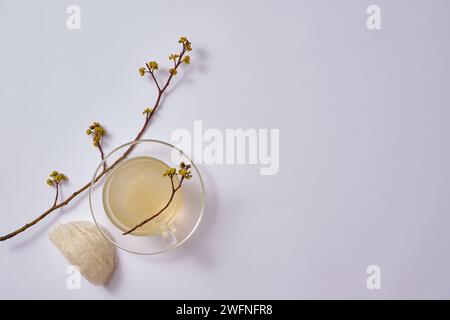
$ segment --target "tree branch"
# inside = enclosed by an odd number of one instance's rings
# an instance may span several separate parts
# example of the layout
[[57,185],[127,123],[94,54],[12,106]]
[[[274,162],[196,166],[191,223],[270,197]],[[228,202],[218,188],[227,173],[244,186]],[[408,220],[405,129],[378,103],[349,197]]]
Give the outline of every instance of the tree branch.
[[[57,189],[57,195],[53,205],[32,221],[12,232],[0,237],[0,242],[10,239],[26,230],[37,223],[56,210],[65,206],[71,202],[76,197],[87,189],[88,189],[92,182],[88,182],[63,201],[57,204],[58,198],[58,185],[56,185]],[[133,141],[137,141],[142,137],[146,130],[153,115],[160,105],[161,99],[173,77],[171,73],[162,89],[159,85],[152,72],[151,74],[158,89],[158,95],[151,112],[146,115],[143,126],[137,134]],[[103,176],[111,170],[131,153],[135,146],[136,145],[131,145],[115,162],[108,167],[105,166],[104,169],[97,177],[94,181],[94,183],[98,182]],[[175,70],[179,67],[182,61],[182,58],[186,51],[186,46],[183,42],[183,48],[180,53],[180,57],[175,65]],[[104,155],[100,143],[98,146],[103,159]]]

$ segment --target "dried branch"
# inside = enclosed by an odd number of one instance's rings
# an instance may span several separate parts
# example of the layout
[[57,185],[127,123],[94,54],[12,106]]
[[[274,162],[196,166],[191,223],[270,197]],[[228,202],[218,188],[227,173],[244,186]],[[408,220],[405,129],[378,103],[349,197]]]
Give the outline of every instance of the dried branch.
[[[153,72],[158,69],[158,64],[154,61],[147,63],[145,68],[140,68],[139,73],[143,76],[148,72],[152,77],[158,90],[158,94],[156,100],[152,109],[148,108],[149,112],[145,112],[145,120],[143,126],[137,134],[133,141],[137,141],[142,137],[146,130],[152,117],[160,105],[161,99],[182,62],[189,64],[190,58],[186,59],[186,52],[192,51],[191,44],[186,38],[182,37],[179,42],[182,46],[180,53],[176,55],[177,59],[173,69],[170,69],[169,76],[164,85],[161,88]],[[71,194],[68,198],[63,201],[58,203],[59,188],[59,184],[62,180],[57,183],[54,180],[57,192],[53,205],[32,221],[12,232],[0,237],[0,241],[5,241],[21,233],[37,223],[56,210],[65,206],[71,202],[76,197],[88,189],[92,182],[87,183]],[[104,154],[101,145],[101,138],[104,134],[104,129],[97,123],[93,123],[94,127],[89,129],[92,132],[85,131],[89,135],[93,134],[94,145],[99,148],[102,159],[104,159]],[[114,163],[109,166],[104,165],[103,169],[94,181],[94,183],[98,182],[106,173],[110,171],[119,163],[129,155],[134,148],[132,144]],[[103,134],[99,132],[95,133],[96,127],[103,129]],[[46,182],[50,184],[50,179]],[[96,136],[100,138],[97,140]],[[65,180],[67,178],[63,175]]]
[[[126,232],[122,233],[122,235],[126,235],[131,233],[137,229],[141,227],[157,217],[167,209],[173,200],[176,193],[181,187],[184,180],[192,177],[191,170],[190,172],[191,165],[187,165],[183,162],[182,162],[179,169],[178,174],[175,168],[171,168],[167,170],[164,174],[164,176],[168,176],[170,178],[172,190],[171,195],[169,199],[165,205],[159,211],[135,226]],[[177,187],[175,187],[174,182],[174,177],[178,175],[182,176],[181,177],[179,183]]]

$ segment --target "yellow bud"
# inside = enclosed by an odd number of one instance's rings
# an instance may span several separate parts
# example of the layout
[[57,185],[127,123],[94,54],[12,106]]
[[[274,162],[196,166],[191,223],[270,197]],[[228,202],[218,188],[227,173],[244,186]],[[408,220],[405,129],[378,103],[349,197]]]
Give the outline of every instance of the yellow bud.
[[152,112],[154,110],[151,108],[145,108],[142,113],[144,114],[148,114]]
[[144,67],[140,67],[142,68],[139,68],[139,74],[142,76],[144,76],[145,72],[145,68]]
[[150,61],[148,64],[149,68],[152,70],[157,70],[158,68],[158,63],[155,61]]
[[187,40],[184,44],[184,48],[185,46],[186,51],[188,51],[188,52],[192,50],[191,43],[188,41]]

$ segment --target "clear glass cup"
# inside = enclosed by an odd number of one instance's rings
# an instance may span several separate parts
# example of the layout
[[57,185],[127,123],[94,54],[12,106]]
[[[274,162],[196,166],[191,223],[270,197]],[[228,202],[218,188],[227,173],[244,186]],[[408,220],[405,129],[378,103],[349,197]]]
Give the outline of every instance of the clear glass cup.
[[[100,230],[110,241],[118,247],[131,253],[149,255],[162,253],[179,246],[188,240],[197,228],[202,218],[205,206],[205,192],[203,180],[197,166],[192,161],[182,150],[166,142],[150,139],[144,139],[126,143],[112,150],[98,166],[92,179],[89,194],[89,203],[93,219]],[[124,229],[119,227],[116,220],[111,219],[111,214],[104,200],[104,188],[113,174],[127,161],[139,157],[150,157],[161,161],[171,167],[178,168],[181,162],[192,165],[192,178],[183,182],[181,189],[183,200],[174,217],[163,222],[158,227],[151,235],[147,235],[136,233],[124,235]],[[105,163],[112,168],[105,173],[102,169]],[[149,211],[149,216],[153,215]]]

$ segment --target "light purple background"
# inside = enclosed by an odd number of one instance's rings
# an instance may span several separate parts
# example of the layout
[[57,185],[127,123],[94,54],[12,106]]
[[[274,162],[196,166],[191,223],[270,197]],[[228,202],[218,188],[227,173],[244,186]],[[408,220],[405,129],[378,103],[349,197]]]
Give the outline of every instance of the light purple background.
[[[0,0],[0,91],[2,152],[0,190],[2,202],[0,233],[6,233],[30,220],[49,205],[54,193],[45,185],[46,173],[58,168],[71,178],[63,192],[65,197],[90,178],[100,158],[83,131],[91,121],[100,120],[109,131],[107,150],[133,138],[142,122],[141,110],[154,102],[152,83],[139,77],[137,69],[152,57],[168,67],[167,55],[176,50],[178,36],[187,35],[193,42],[192,64],[187,72],[182,71],[145,137],[168,140],[174,128],[193,128],[193,120],[203,120],[205,128],[279,128],[281,137],[280,172],[274,176],[260,176],[258,166],[234,165],[201,165],[207,185],[207,211],[198,231],[186,245],[168,254],[152,257],[135,256],[120,251],[117,271],[108,287],[95,287],[83,280],[81,291],[66,289],[66,261],[48,240],[47,233],[56,223],[90,218],[87,197],[80,197],[70,208],[54,214],[22,236],[0,244],[0,298],[194,298],[450,298],[450,215],[450,141],[449,112],[450,2],[446,1],[204,1],[34,1]],[[81,6],[82,29],[78,31],[66,30],[66,8],[70,3]],[[369,31],[366,27],[366,8],[373,3],[381,7],[382,31]],[[382,290],[366,289],[366,268],[373,263],[382,269]]]

